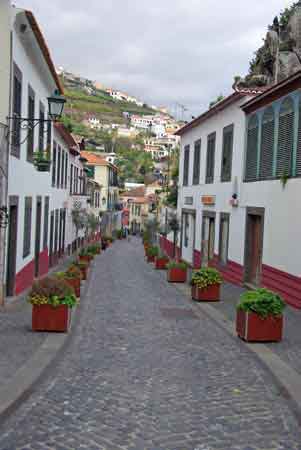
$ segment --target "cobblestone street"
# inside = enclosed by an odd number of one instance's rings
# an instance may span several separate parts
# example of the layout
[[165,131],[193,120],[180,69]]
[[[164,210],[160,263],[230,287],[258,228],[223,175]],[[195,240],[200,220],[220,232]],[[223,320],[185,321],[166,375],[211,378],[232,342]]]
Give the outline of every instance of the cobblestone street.
[[198,317],[180,292],[144,261],[142,245],[134,238],[131,242],[119,241],[98,258],[95,264],[87,296],[82,300],[80,308],[81,319],[70,344],[57,366],[53,368],[47,379],[37,386],[30,397],[0,428],[0,450],[135,450],[301,450],[301,430],[285,399],[271,380],[269,375],[241,341],[233,339],[206,317]]

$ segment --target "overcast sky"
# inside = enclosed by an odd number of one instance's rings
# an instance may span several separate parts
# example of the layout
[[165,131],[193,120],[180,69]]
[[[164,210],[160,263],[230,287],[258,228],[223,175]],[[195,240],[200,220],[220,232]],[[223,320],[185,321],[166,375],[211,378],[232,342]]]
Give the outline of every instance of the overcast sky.
[[250,2],[239,0],[216,1],[210,0],[31,0],[15,0],[16,5],[32,10],[40,24],[48,43],[56,65],[102,83],[109,87],[118,88],[138,97],[150,104],[165,105],[174,110],[175,103],[186,105],[189,111],[186,115],[187,120],[205,110],[211,100],[221,93],[230,94],[234,75],[242,75],[247,72],[249,61],[265,34],[267,25],[272,22],[274,16],[293,2],[285,0],[254,0]]

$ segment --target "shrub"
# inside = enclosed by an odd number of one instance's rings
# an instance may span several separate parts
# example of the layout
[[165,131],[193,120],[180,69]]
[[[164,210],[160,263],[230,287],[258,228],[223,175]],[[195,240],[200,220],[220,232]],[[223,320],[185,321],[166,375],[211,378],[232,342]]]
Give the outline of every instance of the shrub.
[[167,265],[167,269],[177,269],[186,270],[188,266],[187,263],[178,261],[170,261]]
[[263,288],[252,291],[248,291],[241,295],[239,304],[237,306],[237,310],[248,312],[253,312],[259,315],[260,317],[265,318],[271,315],[274,316],[280,316],[283,312],[286,306],[286,305],[282,298],[278,294],[266,289]]
[[211,286],[212,285],[221,284],[223,280],[218,270],[217,270],[213,268],[206,267],[198,270],[193,271],[191,283],[192,286],[196,286],[200,289],[205,289]]
[[124,230],[120,229],[118,230],[117,231],[117,236],[119,239],[123,237],[123,231]]
[[82,274],[79,268],[74,264],[72,264],[67,270],[65,273],[67,278],[71,279],[76,278],[82,278]]
[[152,246],[154,247],[149,247],[147,250],[147,256],[154,257],[158,256],[159,252],[159,251],[158,247]]
[[86,249],[82,249],[79,253],[80,258],[81,257],[86,256],[92,257],[93,259],[94,255],[94,254],[89,251],[88,252],[88,248],[84,248]]
[[76,305],[77,301],[74,292],[73,288],[67,284],[64,280],[54,277],[47,277],[43,279],[35,282],[34,282],[31,290],[29,294],[28,301],[33,305],[43,305],[48,304],[54,307],[62,305],[66,305],[71,308]]

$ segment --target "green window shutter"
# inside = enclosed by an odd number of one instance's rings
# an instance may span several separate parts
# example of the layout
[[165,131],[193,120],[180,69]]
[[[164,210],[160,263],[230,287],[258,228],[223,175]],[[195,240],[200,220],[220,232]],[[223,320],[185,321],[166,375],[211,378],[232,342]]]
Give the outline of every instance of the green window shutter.
[[245,173],[245,181],[248,182],[255,181],[257,178],[257,160],[258,152],[257,154],[258,146],[259,128],[257,115],[254,115],[249,121],[247,136],[247,148],[246,152]]
[[280,178],[284,175],[291,175],[292,167],[293,144],[294,142],[294,105],[292,99],[288,98],[283,102],[280,112],[279,121],[278,148],[277,155],[277,163],[276,176]]
[[45,197],[44,212],[44,223],[43,242],[43,249],[45,250],[48,246],[48,236],[49,218],[49,196]]
[[189,159],[190,147],[191,146],[187,145],[184,150],[184,164],[183,181],[183,185],[186,186],[188,185],[189,177]]
[[214,181],[214,176],[215,156],[215,149],[216,137],[216,133],[213,133],[208,136],[207,147],[207,151],[206,172],[206,181],[205,179],[206,184],[212,184]]
[[235,126],[232,125],[225,127],[223,131],[223,145],[222,158],[221,181],[223,182],[227,182],[231,181],[232,170],[233,148],[233,135],[234,127]]
[[275,119],[273,107],[271,107],[266,110],[263,117],[262,128],[262,136],[260,158],[260,172],[259,176],[261,180],[265,180],[273,178],[273,164],[274,142]]
[[193,178],[193,183],[194,185],[198,185],[199,184],[200,176],[200,166],[201,146],[201,140],[197,140],[199,141],[195,142],[194,155],[194,159]]
[[299,116],[298,135],[297,153],[296,164],[296,176],[301,176],[301,101],[300,99],[299,110]]
[[27,257],[30,253],[31,247],[31,234],[32,212],[32,198],[30,197],[25,197],[24,221],[24,228],[23,249],[23,258]]

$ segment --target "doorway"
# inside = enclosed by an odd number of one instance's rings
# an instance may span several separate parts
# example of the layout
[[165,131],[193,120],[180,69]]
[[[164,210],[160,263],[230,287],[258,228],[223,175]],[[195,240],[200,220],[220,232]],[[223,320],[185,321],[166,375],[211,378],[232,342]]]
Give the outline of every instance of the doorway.
[[36,225],[35,246],[35,277],[39,277],[39,263],[40,257],[41,237],[41,227],[42,207],[42,199],[39,195],[39,197],[37,197],[36,221]]
[[191,210],[183,209],[182,211],[181,230],[182,228],[181,239],[181,258],[188,263],[193,265],[194,261],[195,237],[195,231],[196,214],[195,210]]
[[245,283],[257,287],[261,285],[262,263],[263,246],[264,226],[264,208],[247,208],[246,228],[245,249]]
[[16,264],[17,250],[17,238],[18,216],[18,206],[19,200],[17,196],[11,196],[9,199],[9,216],[8,239],[7,266],[6,291],[6,296],[14,296],[15,292]]
[[216,216],[215,212],[203,212],[202,231],[202,266],[207,267],[210,261],[214,259],[215,239],[215,220]]

